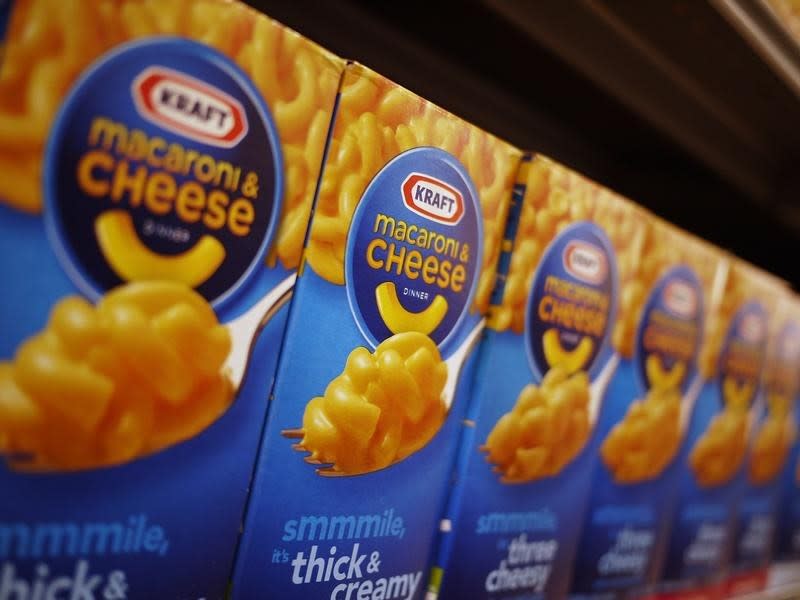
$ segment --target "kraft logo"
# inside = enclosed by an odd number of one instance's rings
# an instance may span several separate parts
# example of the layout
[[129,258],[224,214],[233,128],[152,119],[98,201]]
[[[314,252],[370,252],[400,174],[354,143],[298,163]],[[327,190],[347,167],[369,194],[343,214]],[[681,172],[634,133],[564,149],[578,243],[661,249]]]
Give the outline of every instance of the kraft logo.
[[663,292],[663,300],[667,309],[675,315],[686,319],[690,319],[696,317],[698,306],[698,300],[695,288],[691,285],[682,281],[673,281],[668,283]]
[[193,77],[164,67],[154,66],[144,70],[132,83],[132,94],[135,106],[141,116],[152,123],[175,133],[203,143],[225,148],[235,147],[249,131],[245,110],[238,101],[219,89]]
[[608,264],[604,252],[596,246],[587,242],[574,240],[568,243],[563,252],[562,261],[565,270],[576,278],[590,284],[598,285],[604,282],[608,273]]
[[465,209],[463,196],[458,190],[434,177],[415,172],[410,174],[404,181],[401,187],[405,205],[411,211],[430,220],[447,225],[455,225],[459,223],[464,214]]
[[739,335],[746,341],[752,344],[757,344],[761,342],[766,332],[766,325],[763,317],[759,314],[748,313],[744,315],[739,324]]

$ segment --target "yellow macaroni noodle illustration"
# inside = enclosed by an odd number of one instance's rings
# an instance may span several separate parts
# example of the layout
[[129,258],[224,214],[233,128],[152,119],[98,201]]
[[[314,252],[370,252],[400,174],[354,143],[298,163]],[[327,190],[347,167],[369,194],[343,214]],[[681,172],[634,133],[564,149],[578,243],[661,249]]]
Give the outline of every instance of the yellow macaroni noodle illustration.
[[584,336],[574,349],[568,351],[563,348],[561,344],[558,329],[552,328],[547,330],[543,336],[543,349],[545,358],[548,364],[552,367],[557,365],[563,367],[569,375],[582,369],[591,355],[594,347],[593,341],[589,336]]
[[403,459],[426,445],[442,426],[447,410],[442,394],[447,378],[447,365],[442,360],[435,342],[419,332],[406,332],[392,336],[380,344],[373,353],[363,347],[355,348],[348,357],[343,372],[329,383],[323,396],[313,398],[305,408],[302,429],[283,432],[289,437],[302,437],[295,449],[311,453],[306,462],[329,466],[318,471],[322,475],[338,474],[353,475],[381,469]]
[[202,284],[219,268],[225,257],[225,249],[221,242],[209,235],[205,235],[190,249],[178,255],[168,256],[157,254],[142,243],[135,230],[131,216],[128,212],[120,210],[111,210],[100,214],[95,223],[95,229],[101,250],[107,262],[120,278],[126,281],[135,281],[161,279],[179,282],[193,288]]
[[46,328],[20,345],[12,362],[0,362],[0,451],[12,467],[21,470],[78,470],[120,464],[191,438],[215,421],[229,407],[233,394],[231,383],[221,369],[231,347],[230,336],[204,298],[182,284],[167,282],[140,282],[123,285],[106,294],[95,306],[78,296],[65,297],[54,306]]
[[377,308],[384,322],[391,332],[395,334],[414,331],[428,335],[435,330],[447,314],[448,306],[447,300],[442,295],[437,295],[428,307],[421,311],[416,313],[408,311],[401,305],[397,296],[395,284],[391,282],[385,282],[376,287]]
[[586,373],[580,372],[570,375],[564,366],[555,366],[546,374],[539,387],[529,383],[521,392],[512,410],[501,417],[490,433],[483,448],[488,453],[487,460],[492,464],[504,483],[521,483],[556,475],[575,458],[585,443],[589,433],[588,405],[589,401],[589,381]]
[[672,460],[677,452],[681,438],[680,421],[681,392],[675,385],[666,387],[651,387],[645,399],[634,401],[629,407],[624,419],[613,428],[604,441],[601,447],[601,456],[604,463],[618,483],[636,483],[658,477]]
[[725,377],[723,381],[723,395],[727,405],[742,411],[747,411],[749,401],[752,396],[754,384],[751,382],[743,382],[739,385],[734,378],[729,377]]
[[651,387],[665,390],[679,387],[686,373],[686,363],[677,360],[670,370],[665,370],[658,355],[654,353],[648,355],[645,361],[645,367]]

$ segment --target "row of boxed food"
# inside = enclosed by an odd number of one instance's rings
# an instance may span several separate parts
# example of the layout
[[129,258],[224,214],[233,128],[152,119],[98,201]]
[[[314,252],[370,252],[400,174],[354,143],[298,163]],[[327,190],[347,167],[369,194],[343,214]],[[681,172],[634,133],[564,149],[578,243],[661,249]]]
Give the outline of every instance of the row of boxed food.
[[16,0],[9,9],[0,74],[0,531],[0,600],[265,597],[349,600],[404,598],[519,598],[708,597],[760,587],[772,559],[800,559],[800,500],[797,435],[800,303],[782,282],[665,222],[639,206],[542,155],[519,150],[356,63],[345,61],[244,5],[222,0],[131,0],[71,2]]

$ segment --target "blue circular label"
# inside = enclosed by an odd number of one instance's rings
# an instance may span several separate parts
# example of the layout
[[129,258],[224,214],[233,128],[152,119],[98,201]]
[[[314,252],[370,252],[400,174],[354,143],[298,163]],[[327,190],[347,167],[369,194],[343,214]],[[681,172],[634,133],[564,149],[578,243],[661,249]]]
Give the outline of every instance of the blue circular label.
[[753,300],[742,305],[731,320],[722,348],[719,359],[718,393],[723,405],[734,405],[742,409],[749,408],[756,395],[766,352],[768,326],[766,309],[760,302]]
[[577,222],[565,228],[546,249],[535,274],[529,297],[526,315],[526,337],[529,360],[535,376],[540,379],[556,364],[564,364],[570,372],[585,371],[592,378],[596,376],[601,366],[598,358],[606,347],[616,313],[617,284],[617,268],[612,245],[601,228],[590,222]]
[[640,387],[645,392],[652,388],[674,388],[685,392],[696,370],[696,361],[701,341],[703,322],[703,290],[699,278],[689,266],[681,265],[670,269],[656,282],[643,309],[637,331],[634,361]]
[[164,279],[182,281],[216,304],[225,300],[261,263],[276,229],[282,191],[282,161],[277,133],[265,103],[245,74],[223,54],[196,42],[174,38],[153,38],[119,47],[96,62],[73,87],[60,112],[47,149],[45,171],[46,221],[60,258],[78,286],[92,298],[128,280]]
[[346,288],[352,313],[365,338],[374,346],[394,334],[406,331],[419,331],[428,335],[440,347],[455,332],[469,309],[477,284],[482,255],[482,223],[480,206],[475,188],[466,171],[455,157],[438,148],[420,147],[402,153],[389,162],[374,178],[365,191],[354,214],[348,234],[345,263]]

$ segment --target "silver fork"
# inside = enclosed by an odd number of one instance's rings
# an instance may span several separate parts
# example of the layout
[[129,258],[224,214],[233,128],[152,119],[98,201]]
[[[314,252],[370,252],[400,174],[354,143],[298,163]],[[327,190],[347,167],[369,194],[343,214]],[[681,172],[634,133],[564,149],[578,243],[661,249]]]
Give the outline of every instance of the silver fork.
[[609,358],[594,381],[590,385],[590,396],[588,410],[588,414],[590,430],[593,429],[599,416],[600,408],[608,386],[614,374],[619,363],[619,355],[615,352]]
[[294,272],[279,283],[245,313],[225,325],[234,343],[223,366],[224,370],[229,376],[234,389],[238,391],[246,375],[252,350],[259,333],[274,316],[289,300],[292,296],[297,276]]

